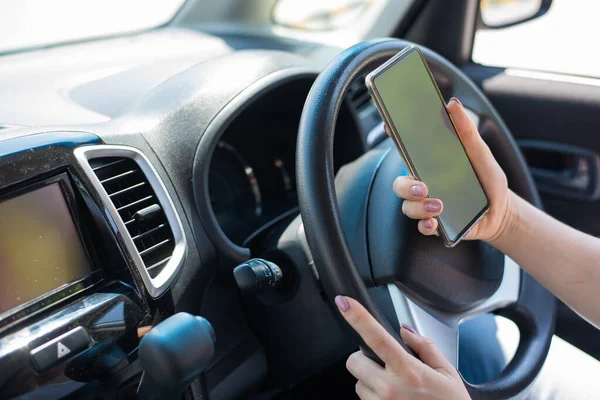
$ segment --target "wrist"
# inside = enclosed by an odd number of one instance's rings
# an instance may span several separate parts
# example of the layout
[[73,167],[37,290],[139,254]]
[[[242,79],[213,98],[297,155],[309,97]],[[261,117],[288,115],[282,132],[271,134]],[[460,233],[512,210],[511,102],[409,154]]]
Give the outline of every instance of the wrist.
[[501,219],[500,225],[497,231],[487,242],[497,247],[508,237],[512,236],[511,232],[516,228],[518,217],[518,196],[509,189],[503,216]]

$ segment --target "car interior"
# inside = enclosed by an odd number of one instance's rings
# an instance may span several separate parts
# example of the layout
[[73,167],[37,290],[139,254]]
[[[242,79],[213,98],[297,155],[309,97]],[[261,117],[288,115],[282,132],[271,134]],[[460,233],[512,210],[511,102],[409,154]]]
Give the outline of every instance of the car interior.
[[[170,0],[160,7],[133,0],[127,7],[111,0],[86,9],[69,0],[38,1],[39,9],[6,2],[0,48],[0,399],[244,399],[355,398],[355,380],[345,369],[345,359],[363,343],[341,319],[332,299],[343,292],[359,300],[398,341],[400,324],[407,321],[435,342],[454,366],[458,366],[459,323],[486,313],[501,315],[518,326],[521,340],[512,360],[498,379],[481,385],[464,382],[473,398],[500,399],[518,395],[534,381],[544,363],[553,333],[600,361],[600,332],[559,301],[510,259],[489,245],[471,240],[448,250],[437,237],[423,237],[401,211],[402,202],[391,191],[394,178],[407,172],[365,87],[365,75],[411,44],[419,45],[445,100],[459,97],[507,175],[510,189],[563,222],[597,237],[600,233],[600,141],[590,127],[600,126],[600,76],[483,63],[473,57],[478,38],[542,22],[566,4],[566,0],[337,0],[332,2],[273,0]],[[497,10],[516,5],[520,14],[511,19]],[[47,22],[44,30],[27,20]],[[150,22],[137,24],[143,14]]]

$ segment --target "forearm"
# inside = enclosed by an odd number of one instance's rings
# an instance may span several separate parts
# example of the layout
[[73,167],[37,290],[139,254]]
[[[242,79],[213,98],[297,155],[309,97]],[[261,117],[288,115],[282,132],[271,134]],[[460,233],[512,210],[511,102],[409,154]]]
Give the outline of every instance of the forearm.
[[502,232],[492,243],[496,247],[514,260],[524,269],[575,311],[596,326],[600,328],[600,239],[588,235],[574,229],[556,220],[511,192],[511,210],[507,218],[507,223]]

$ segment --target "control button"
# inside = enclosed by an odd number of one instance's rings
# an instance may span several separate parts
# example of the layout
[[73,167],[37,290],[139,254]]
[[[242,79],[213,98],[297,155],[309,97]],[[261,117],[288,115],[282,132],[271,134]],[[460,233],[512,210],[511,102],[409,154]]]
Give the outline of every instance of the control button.
[[41,371],[45,370],[53,366],[75,354],[76,354],[87,348],[91,344],[91,340],[85,329],[78,327],[30,351],[30,355],[36,370]]
[[71,352],[71,351],[69,348],[59,341],[57,344],[57,356],[59,359],[65,356]]

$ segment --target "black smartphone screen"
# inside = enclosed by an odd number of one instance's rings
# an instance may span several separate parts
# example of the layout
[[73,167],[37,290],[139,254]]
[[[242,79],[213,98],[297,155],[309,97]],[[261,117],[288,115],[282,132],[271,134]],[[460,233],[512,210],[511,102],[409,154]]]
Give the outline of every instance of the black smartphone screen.
[[444,204],[444,210],[438,219],[448,239],[455,243],[488,207],[488,200],[454,127],[433,80],[419,52],[414,48],[407,53],[381,73],[375,75],[372,81],[387,115],[387,120],[393,125],[392,130],[398,136],[408,158],[418,178],[428,186],[429,197],[441,199]]

